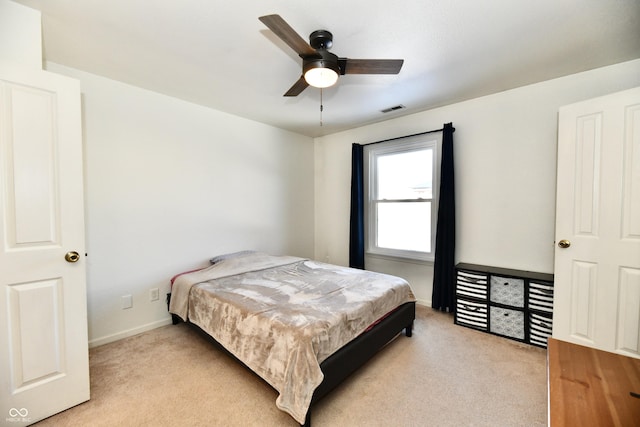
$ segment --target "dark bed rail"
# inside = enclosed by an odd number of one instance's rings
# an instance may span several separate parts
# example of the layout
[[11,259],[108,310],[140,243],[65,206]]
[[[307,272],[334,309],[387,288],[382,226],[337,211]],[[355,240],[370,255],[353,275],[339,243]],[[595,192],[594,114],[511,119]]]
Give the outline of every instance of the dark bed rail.
[[311,405],[307,413],[304,427],[311,427],[311,407],[347,378],[351,374],[362,366],[404,329],[406,337],[411,337],[413,324],[415,317],[415,302],[410,302],[401,306],[365,333],[361,335],[337,351],[320,364],[324,377],[323,381],[316,389],[313,395]]

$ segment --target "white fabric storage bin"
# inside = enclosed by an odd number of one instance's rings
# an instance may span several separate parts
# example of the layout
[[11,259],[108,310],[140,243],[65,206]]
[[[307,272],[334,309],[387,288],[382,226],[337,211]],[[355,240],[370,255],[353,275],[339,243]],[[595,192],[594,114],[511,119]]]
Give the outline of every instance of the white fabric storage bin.
[[554,292],[553,283],[547,282],[530,281],[529,286],[529,298],[528,307],[529,309],[549,313],[553,313],[553,302]]
[[457,271],[456,280],[457,280],[456,289],[456,295],[463,297],[468,297],[486,300],[488,294],[487,290],[488,276],[485,274],[473,272],[461,271]]
[[552,335],[552,317],[534,313],[530,313],[529,324],[529,336],[530,343],[539,346],[547,348],[547,339]]
[[487,313],[488,307],[486,303],[464,300],[458,299],[456,303],[455,323],[461,325],[483,330],[487,331]]

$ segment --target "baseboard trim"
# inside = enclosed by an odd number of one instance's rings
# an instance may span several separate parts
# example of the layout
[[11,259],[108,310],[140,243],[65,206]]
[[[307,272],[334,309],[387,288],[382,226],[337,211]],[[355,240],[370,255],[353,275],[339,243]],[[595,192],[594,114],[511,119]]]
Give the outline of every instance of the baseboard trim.
[[89,348],[93,348],[129,337],[160,327],[171,324],[172,322],[170,317],[166,317],[168,318],[146,324],[138,327],[123,331],[110,335],[90,340],[89,341]]
[[432,307],[432,302],[431,300],[417,299],[416,300],[416,304],[427,307]]

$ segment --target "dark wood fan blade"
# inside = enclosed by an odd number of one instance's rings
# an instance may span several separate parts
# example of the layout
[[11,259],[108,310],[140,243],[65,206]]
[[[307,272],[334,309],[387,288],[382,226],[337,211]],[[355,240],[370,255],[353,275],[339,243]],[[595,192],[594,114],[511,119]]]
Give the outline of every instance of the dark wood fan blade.
[[289,46],[300,56],[314,55],[316,52],[285,20],[275,13],[274,15],[270,15],[259,17],[259,20],[263,23]]
[[297,96],[298,95],[305,89],[306,89],[309,85],[304,78],[304,76],[301,76],[299,80],[284,94],[284,96],[289,97]]
[[398,74],[402,67],[404,60],[400,59],[352,59],[342,58],[338,61],[345,66],[340,68],[343,70],[343,74]]

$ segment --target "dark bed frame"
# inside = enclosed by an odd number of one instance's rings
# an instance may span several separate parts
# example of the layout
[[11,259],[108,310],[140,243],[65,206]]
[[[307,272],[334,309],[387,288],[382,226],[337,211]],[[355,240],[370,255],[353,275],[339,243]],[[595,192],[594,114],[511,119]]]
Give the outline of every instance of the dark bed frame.
[[[411,337],[413,325],[415,318],[415,302],[409,302],[402,305],[389,314],[364,333],[359,336],[337,351],[321,363],[320,367],[324,375],[324,379],[314,392],[308,412],[303,427],[311,427],[311,406],[325,396],[372,357],[404,329],[406,337]],[[189,325],[195,328],[240,363],[245,364],[229,352],[212,337],[196,325],[186,321]],[[173,325],[183,322],[181,318],[172,314]],[[171,295],[167,294],[167,304]]]

